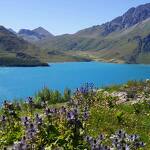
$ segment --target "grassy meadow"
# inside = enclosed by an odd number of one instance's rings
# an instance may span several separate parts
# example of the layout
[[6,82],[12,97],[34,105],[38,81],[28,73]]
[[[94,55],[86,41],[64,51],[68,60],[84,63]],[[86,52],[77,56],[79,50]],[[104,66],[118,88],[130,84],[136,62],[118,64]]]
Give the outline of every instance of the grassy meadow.
[[145,81],[129,81],[128,83],[121,85],[115,85],[98,89],[92,83],[87,83],[73,92],[68,89],[65,90],[63,95],[58,91],[53,91],[47,88],[45,88],[37,93],[34,97],[29,97],[27,100],[15,102],[4,101],[4,102],[0,110],[0,149],[31,150],[97,150],[134,150],[141,149],[150,150],[150,80]]

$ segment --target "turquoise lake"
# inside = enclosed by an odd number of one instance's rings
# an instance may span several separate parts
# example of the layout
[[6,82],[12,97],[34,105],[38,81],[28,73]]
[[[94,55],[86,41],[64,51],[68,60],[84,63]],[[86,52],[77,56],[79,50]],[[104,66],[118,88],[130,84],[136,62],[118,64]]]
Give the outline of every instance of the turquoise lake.
[[145,65],[113,64],[109,63],[91,62],[72,62],[70,63],[51,63],[49,67],[19,67],[21,68],[15,67],[0,67],[0,99],[1,103],[5,98],[11,100],[17,98],[25,98],[29,96],[33,96],[36,92],[44,87],[44,86],[62,91],[66,88],[69,88],[73,90],[85,83],[90,82],[94,83],[96,87],[100,87],[108,85],[117,84],[123,83],[129,80],[137,80],[146,79],[150,78],[150,65]]

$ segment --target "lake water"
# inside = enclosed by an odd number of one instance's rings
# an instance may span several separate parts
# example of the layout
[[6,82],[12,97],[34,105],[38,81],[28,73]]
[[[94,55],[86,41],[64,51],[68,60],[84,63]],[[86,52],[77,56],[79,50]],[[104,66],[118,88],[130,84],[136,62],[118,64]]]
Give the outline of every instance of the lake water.
[[95,84],[95,86],[100,87],[113,84],[118,84],[123,83],[129,80],[138,80],[150,78],[150,65],[140,65],[118,64],[104,63],[96,62],[73,62],[69,63],[52,63],[50,67],[29,67],[25,68],[23,67],[19,68],[15,67],[9,68],[11,67],[0,67],[0,101],[6,99],[25,98],[33,95],[39,90],[43,88],[44,86],[62,91],[66,88],[75,89],[83,84],[87,82],[91,82]]

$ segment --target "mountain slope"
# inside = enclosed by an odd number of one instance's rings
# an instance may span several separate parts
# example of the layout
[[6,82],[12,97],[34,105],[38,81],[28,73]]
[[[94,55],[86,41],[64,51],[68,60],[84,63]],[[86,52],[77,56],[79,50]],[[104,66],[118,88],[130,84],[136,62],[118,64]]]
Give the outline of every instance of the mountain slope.
[[31,43],[37,42],[41,40],[43,40],[47,38],[52,38],[53,36],[53,35],[43,28],[41,27],[39,27],[33,30],[23,29],[22,29],[18,32],[18,36],[23,38],[25,40]]
[[33,56],[30,55],[31,51],[36,49],[35,48],[35,47],[31,45],[27,42],[20,38],[19,38],[13,33],[8,30],[2,26],[0,26],[0,66],[39,66],[48,65],[45,63],[43,63],[39,60]]
[[116,18],[111,21],[101,25],[91,27],[80,31],[75,34],[86,37],[89,36],[100,36],[100,35],[104,36],[108,35],[113,32],[122,30],[123,29],[128,29],[130,27],[134,26],[134,25],[143,21],[149,18],[150,18],[150,3],[142,5],[141,5],[135,8],[136,7],[131,8],[125,13],[123,15]]
[[14,34],[17,34],[13,29],[9,28],[8,30]]
[[[111,21],[104,24],[91,27],[80,31],[76,33],[71,35],[67,34],[67,35],[56,36],[52,38],[47,38],[37,42],[36,44],[44,48],[48,51],[56,51],[67,52],[71,55],[81,54],[81,56],[85,56],[91,59],[97,60],[114,61],[119,61],[129,63],[150,63],[150,59],[148,59],[150,55],[149,42],[149,38],[146,44],[147,50],[142,50],[145,45],[145,40],[150,34],[150,3],[142,5],[135,8],[131,8],[123,15],[116,18]],[[142,43],[142,46],[138,46]]]
[[42,38],[47,38],[55,36],[49,32],[42,27],[39,27],[33,30],[32,31],[42,36],[44,37]]

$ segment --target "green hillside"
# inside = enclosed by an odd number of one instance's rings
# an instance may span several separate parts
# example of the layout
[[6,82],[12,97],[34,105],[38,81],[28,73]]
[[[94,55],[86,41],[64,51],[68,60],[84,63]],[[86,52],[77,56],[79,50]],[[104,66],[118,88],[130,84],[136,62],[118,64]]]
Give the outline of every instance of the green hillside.
[[90,61],[92,60],[97,61],[101,61],[121,63],[140,63],[149,64],[150,62],[149,55],[150,57],[150,3],[146,4],[131,8],[121,16],[118,17],[109,22],[107,22],[101,25],[98,25],[81,30],[74,34],[66,34],[58,36],[53,35],[43,28],[41,27],[34,30],[23,29],[16,33],[1,26],[0,27],[0,66],[31,66],[48,65],[42,62],[53,62],[76,61]]
[[[150,59],[145,61],[145,55],[150,52],[150,49],[149,51],[145,51],[142,49],[140,50],[139,44],[141,41],[144,45],[143,39],[149,36],[150,32],[150,19],[147,19],[142,22],[131,27],[127,29],[123,29],[120,31],[116,31],[106,36],[96,34],[99,27],[99,26],[92,27],[92,28],[81,31],[73,35],[67,35],[57,36],[48,40],[41,41],[36,45],[41,46],[41,47],[46,49],[46,51],[59,51],[66,53],[66,50],[67,51],[69,55],[74,55],[78,54],[78,56],[87,57],[94,60],[114,61],[130,63],[150,63]],[[135,55],[136,52],[136,58],[132,59]],[[150,43],[149,39],[147,43]],[[141,48],[145,46],[143,45],[143,46]],[[136,51],[141,51],[139,52]]]
[[31,44],[30,44],[22,39],[17,37],[18,36],[8,30],[2,26],[0,26],[0,66],[46,66],[49,64],[41,62],[35,55],[32,55],[32,52],[37,53],[36,51],[36,47]]
[[45,51],[49,52],[50,51],[54,51],[63,53],[68,54],[72,56],[78,56],[86,57],[93,60],[114,62],[135,63],[150,63],[149,55],[150,51],[150,37],[149,39],[150,31],[150,3],[148,3],[134,8],[134,7],[130,9],[121,16],[118,17],[109,22],[105,23],[101,25],[94,26],[86,29],[81,30],[74,34],[68,34],[57,36],[52,37],[54,38],[49,38],[36,42],[37,46],[42,47]]

